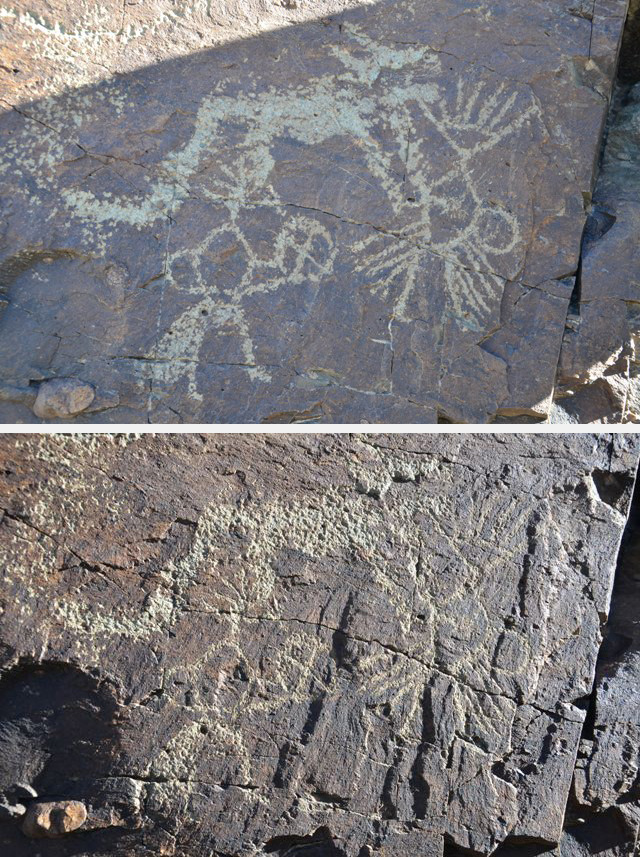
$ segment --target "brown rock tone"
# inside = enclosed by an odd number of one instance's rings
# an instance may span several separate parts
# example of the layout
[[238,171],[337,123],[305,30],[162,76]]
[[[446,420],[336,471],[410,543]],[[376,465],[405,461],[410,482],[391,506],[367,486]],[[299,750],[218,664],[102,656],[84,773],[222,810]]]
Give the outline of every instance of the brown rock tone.
[[0,327],[0,420],[36,422],[29,393],[53,378],[75,378],[96,388],[96,400],[74,417],[78,422],[401,422],[545,420],[550,413],[557,365],[613,80],[627,0],[381,0],[377,1],[163,0],[140,3],[31,0],[1,13],[6,112],[0,118],[3,217],[0,236],[0,285],[7,301]]
[[58,838],[81,828],[88,816],[84,804],[78,801],[59,801],[46,803],[35,802],[30,805],[26,813],[22,827],[23,834],[31,838]]
[[[637,517],[628,527],[617,575],[616,562],[635,482],[640,437],[577,435],[163,435],[3,436],[0,440],[1,549],[0,792],[7,807],[19,801],[31,819],[45,805],[79,801],[87,811],[81,828],[42,844],[42,855],[284,857],[455,857],[460,854],[631,857],[638,830],[639,771]],[[0,852],[33,857],[33,843],[21,831],[24,815],[0,814]]]
[[72,417],[87,409],[95,397],[95,392],[92,386],[81,382],[76,379],[60,379],[48,380],[40,384],[33,408],[35,415],[45,419],[51,419]]

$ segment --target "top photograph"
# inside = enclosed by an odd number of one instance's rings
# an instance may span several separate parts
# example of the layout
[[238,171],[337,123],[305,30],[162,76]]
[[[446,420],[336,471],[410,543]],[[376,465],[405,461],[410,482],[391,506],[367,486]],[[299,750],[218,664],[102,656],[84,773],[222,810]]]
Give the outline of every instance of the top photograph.
[[469,424],[640,424],[640,0],[102,0],[11,0],[0,4],[0,420],[1,424]]

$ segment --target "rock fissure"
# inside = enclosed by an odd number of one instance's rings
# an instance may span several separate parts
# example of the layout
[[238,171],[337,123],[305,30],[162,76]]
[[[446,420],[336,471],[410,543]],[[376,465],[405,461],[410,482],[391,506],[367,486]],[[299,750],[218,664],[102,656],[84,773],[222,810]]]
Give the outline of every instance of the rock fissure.
[[[120,2],[100,7],[93,17],[80,5],[52,10],[33,0],[33,14],[49,27],[11,9],[2,18],[9,54],[0,71],[7,86],[0,129],[6,224],[0,255],[9,264],[33,247],[40,253],[10,282],[0,324],[0,380],[19,392],[0,398],[3,420],[275,423],[293,421],[457,423],[549,420],[581,224],[624,15],[623,1],[603,10],[581,2],[565,9],[537,0],[525,16],[512,6],[473,2],[326,0],[283,5],[265,0],[195,3],[181,16],[167,0],[157,7],[127,6],[123,32]],[[35,413],[19,390],[41,377],[93,387],[96,405],[69,413],[50,408],[46,417]],[[61,242],[77,253],[72,259],[46,252]],[[155,356],[156,361],[113,361],[114,354]],[[633,397],[621,391],[625,413],[633,413]],[[590,299],[583,287],[582,328]],[[73,49],[74,75],[62,59]]]
[[582,422],[638,422],[637,345],[640,334],[637,307],[639,285],[637,276],[638,262],[633,248],[637,246],[640,220],[640,162],[636,155],[638,144],[637,121],[640,86],[640,61],[636,44],[640,18],[640,8],[636,0],[628,3],[628,12],[606,124],[603,129],[597,173],[581,243],[580,262],[566,322],[554,393],[554,421],[568,420]]
[[[0,636],[0,847],[17,857],[33,853],[31,834],[55,833],[60,857],[80,847],[93,856],[133,853],[193,857],[216,852],[252,857],[269,847],[338,848],[345,857],[368,855],[519,854],[534,846],[553,857],[619,857],[637,833],[636,672],[634,546],[635,511],[629,520],[614,584],[615,559],[627,517],[640,449],[634,436],[550,435],[273,436],[222,435],[92,435],[0,438],[0,487],[11,515],[29,517],[29,525],[6,516],[0,524],[2,621]],[[604,847],[594,834],[599,825],[614,845]],[[321,827],[331,832],[308,842]]]
[[[626,795],[616,790],[625,788],[625,781],[635,783],[640,763],[639,750],[620,751],[617,760],[604,761],[600,742],[611,743],[610,733],[627,738],[638,733],[640,717],[630,711],[629,700],[624,698],[629,687],[622,675],[616,680],[618,672],[622,673],[638,642],[636,629],[632,631],[623,648],[618,645],[623,629],[629,634],[631,606],[640,591],[633,571],[640,546],[640,492],[636,478],[635,492],[617,559],[617,566],[612,587],[609,613],[603,628],[603,639],[599,651],[590,694],[584,700],[586,715],[577,752],[576,768],[565,814],[563,836],[559,846],[560,856],[598,853],[635,855],[640,832],[640,790],[631,791],[628,811]],[[616,836],[607,843],[607,835],[602,836],[615,812],[619,812]],[[628,765],[632,777],[619,774]],[[611,696],[603,706],[603,694]],[[608,786],[603,792],[603,780]]]

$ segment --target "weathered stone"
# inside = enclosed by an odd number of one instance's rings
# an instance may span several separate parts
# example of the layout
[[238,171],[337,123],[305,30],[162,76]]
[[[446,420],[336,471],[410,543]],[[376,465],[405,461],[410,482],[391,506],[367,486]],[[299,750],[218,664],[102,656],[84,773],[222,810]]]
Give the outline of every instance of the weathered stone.
[[3,820],[20,818],[26,814],[26,806],[19,801],[24,800],[30,800],[37,796],[36,790],[29,784],[18,783],[6,788],[0,794],[0,818]]
[[12,794],[17,796],[22,799],[32,799],[38,796],[35,788],[29,784],[21,783],[16,783],[11,790]]
[[26,807],[22,804],[19,803],[11,804],[3,800],[0,803],[0,820],[11,820],[22,817],[26,812]]
[[[80,4],[31,0],[28,13],[10,9],[2,17],[6,57],[2,63],[9,109],[1,118],[5,224],[0,254],[0,278],[8,299],[0,329],[0,378],[19,391],[43,375],[79,377],[118,395],[102,409],[78,414],[79,422],[486,422],[503,418],[545,420],[549,412],[560,346],[613,76],[627,0],[600,0],[587,8],[545,0],[377,0],[180,2]],[[0,401],[0,420],[34,421],[24,401]]]
[[570,315],[564,337],[555,396],[554,421],[607,423],[618,422],[640,423],[640,65],[636,43],[640,29],[640,1],[632,0],[616,90],[611,109],[602,166],[593,198],[593,206],[583,240],[579,300]]
[[[589,719],[579,749],[567,832],[561,843],[561,857],[589,857],[593,854],[609,857],[631,857],[636,854],[640,841],[640,634],[637,617],[640,598],[640,514],[630,517],[621,549],[609,621],[599,657]],[[636,489],[636,508],[640,511],[640,490]]]
[[22,827],[23,834],[31,838],[58,838],[81,828],[87,817],[85,805],[78,801],[57,801],[55,802],[37,802],[30,805],[26,813]]
[[95,390],[90,384],[74,378],[56,378],[40,384],[33,408],[34,415],[44,419],[55,419],[73,417],[85,410],[93,401],[95,397]]
[[[625,750],[636,734],[629,667],[617,668],[618,702],[597,678],[596,722],[604,732],[587,756],[589,702],[640,450],[636,435],[459,435],[107,435],[2,436],[0,473],[3,618],[0,633],[0,792],[17,783],[36,783],[40,802],[63,798],[85,803],[82,854],[189,857],[277,855],[331,857],[453,857],[459,849],[479,855],[500,853],[518,841],[535,841],[538,851],[569,847],[564,821],[569,794],[589,793],[587,813],[597,800],[626,817],[633,811],[636,763]],[[15,857],[31,857],[33,849],[14,820],[0,823],[0,850]]]

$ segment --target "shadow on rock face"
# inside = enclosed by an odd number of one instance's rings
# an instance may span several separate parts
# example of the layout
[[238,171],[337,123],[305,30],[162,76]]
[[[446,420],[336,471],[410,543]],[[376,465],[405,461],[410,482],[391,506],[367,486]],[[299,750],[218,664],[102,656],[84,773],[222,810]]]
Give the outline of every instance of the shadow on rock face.
[[611,808],[606,812],[588,819],[585,823],[568,828],[560,846],[560,857],[590,857],[597,854],[618,855],[622,856],[633,854],[634,842],[637,834],[634,826],[628,823],[620,812],[615,808]]
[[265,854],[272,854],[276,857],[344,857],[344,851],[338,848],[334,843],[329,828],[321,827],[310,836],[283,836],[275,837],[266,843],[263,850]]
[[[45,663],[36,665],[21,665],[8,672],[0,683],[0,791],[4,804],[19,811],[11,818],[4,817],[0,825],[0,850],[15,857],[34,854],[35,843],[20,831],[25,811],[35,801],[81,801],[91,805],[103,781],[109,776],[118,743],[118,730],[116,722],[116,701],[110,688],[77,668],[66,664]],[[113,843],[120,831],[73,832],[72,838],[43,844],[48,856],[81,854],[87,846],[87,836],[94,845],[106,837]]]
[[2,760],[0,789],[10,788],[16,782],[28,783],[38,792],[38,796],[67,797],[67,791],[83,781],[107,776],[117,738],[117,728],[115,723],[116,703],[109,689],[78,669],[67,665],[50,663],[13,669],[0,683],[0,756]]

